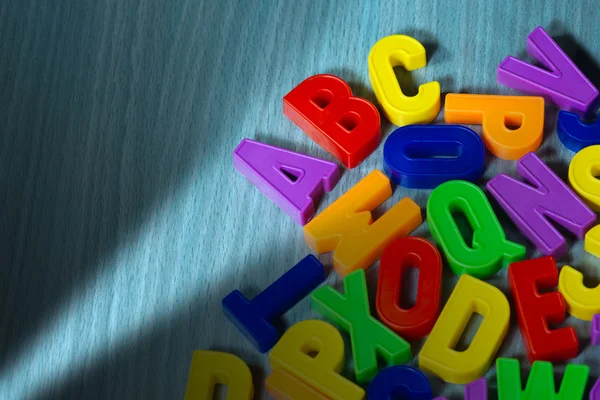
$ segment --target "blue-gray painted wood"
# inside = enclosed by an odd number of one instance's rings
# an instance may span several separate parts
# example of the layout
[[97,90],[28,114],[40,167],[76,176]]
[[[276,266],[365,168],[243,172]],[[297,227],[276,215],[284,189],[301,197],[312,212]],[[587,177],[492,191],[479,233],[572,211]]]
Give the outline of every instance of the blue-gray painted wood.
[[[233,352],[251,364],[259,399],[268,370],[267,357],[256,352],[221,314],[220,299],[235,288],[252,297],[309,252],[300,228],[233,169],[231,151],[245,136],[330,160],[329,156],[282,115],[281,98],[300,81],[316,73],[333,73],[348,81],[357,95],[375,101],[368,79],[367,58],[371,46],[382,36],[397,33],[412,35],[427,46],[429,66],[401,78],[406,88],[437,79],[445,92],[513,93],[495,83],[495,68],[506,55],[525,57],[525,36],[538,25],[545,26],[598,86],[600,82],[600,9],[595,1],[552,2],[508,0],[498,1],[291,1],[135,0],[67,1],[5,0],[0,3],[0,308],[0,397],[7,399],[155,399],[183,398],[193,349],[212,349]],[[548,107],[545,142],[538,152],[564,179],[571,154],[559,143],[555,131],[556,110]],[[319,212],[371,170],[382,167],[382,145],[357,169],[345,171],[337,188],[323,198]],[[599,260],[583,252],[583,243],[571,240],[572,251],[559,261],[583,270],[594,285],[600,276]],[[567,323],[576,325],[583,346],[577,361],[591,365],[593,379],[600,374],[599,350],[589,347],[588,323],[569,318]],[[514,323],[500,354],[525,360],[522,341]],[[429,191],[398,188],[377,214],[407,195],[424,205]],[[316,316],[306,299],[285,317],[288,324]],[[489,157],[486,180],[501,171],[514,172],[515,163]],[[435,395],[457,395],[463,388],[431,379]],[[500,210],[511,240],[527,243]],[[448,297],[456,279],[445,269],[444,298]],[[490,281],[506,291],[504,271]],[[377,266],[367,271],[373,297]],[[327,281],[340,288],[340,280],[332,273]],[[495,388],[494,368],[488,373],[490,388]],[[429,237],[426,223],[416,233]],[[319,258],[329,267],[330,254]],[[384,122],[385,135],[394,127]]]

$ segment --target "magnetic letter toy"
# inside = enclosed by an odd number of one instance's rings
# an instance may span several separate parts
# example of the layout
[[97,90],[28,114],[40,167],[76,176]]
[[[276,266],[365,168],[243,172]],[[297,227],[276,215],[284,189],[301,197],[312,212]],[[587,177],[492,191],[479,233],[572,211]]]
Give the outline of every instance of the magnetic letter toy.
[[[423,238],[411,236],[400,238],[390,244],[384,251],[380,260],[376,304],[378,314],[381,321],[405,339],[410,340],[416,340],[424,337],[430,332],[434,325],[439,311],[441,288],[442,264],[440,255],[436,247]],[[402,308],[399,303],[405,272],[412,267],[419,269],[419,279],[415,304],[409,309]]]
[[600,182],[596,177],[600,171],[600,145],[594,145],[583,149],[576,153],[572,159],[569,166],[568,177],[570,185],[578,195],[593,211],[600,212]]
[[426,63],[426,52],[424,46],[414,38],[403,35],[392,35],[381,39],[372,48],[369,55],[369,76],[373,89],[387,119],[394,124],[400,126],[421,123],[427,123],[435,119],[440,109],[440,84],[436,81],[430,82],[420,86],[417,95],[410,97],[403,93],[395,74],[393,68],[400,65],[409,71],[425,67]]
[[587,288],[583,283],[583,274],[570,266],[566,265],[561,268],[559,279],[559,292],[563,295],[567,305],[567,309],[570,314],[579,319],[591,321],[595,314],[600,314],[600,284],[594,288]]
[[600,400],[600,379],[599,377],[590,392],[589,400]]
[[[464,400],[487,400],[487,391],[488,393],[487,385],[487,381],[484,377],[474,381],[466,385],[464,391]],[[439,396],[432,400],[448,400],[444,397]]]
[[249,368],[245,362],[236,356],[228,353],[200,350],[194,351],[185,396],[185,400],[212,400],[214,397],[214,391],[217,384],[227,385],[227,400],[252,400],[254,392],[252,376]]
[[596,225],[587,232],[585,236],[584,245],[584,249],[589,253],[597,257],[600,257],[600,225]]
[[592,345],[596,346],[600,346],[600,314],[596,314],[593,318],[590,330],[591,335],[591,341]]
[[522,389],[521,374],[518,360],[509,358],[500,358],[496,361],[497,371],[497,378],[498,394],[499,400],[582,400],[590,370],[589,366],[572,364],[567,365],[562,381],[558,394],[555,389],[553,367],[550,362],[541,361],[537,361],[533,363],[525,389]]
[[432,392],[430,384],[427,378],[422,372],[415,368],[407,366],[395,366],[388,367],[380,371],[370,384],[368,390],[368,399],[375,399],[388,400],[401,398],[408,400],[431,400],[432,396]]
[[330,192],[340,179],[339,168],[335,163],[261,143],[248,139],[243,139],[233,153],[235,168],[241,173],[272,201],[298,224],[304,225],[314,216],[316,205],[324,192]]
[[457,94],[451,93],[446,95],[444,116],[446,123],[482,124],[482,130],[483,142],[490,152],[500,158],[508,160],[515,160],[532,151],[536,151],[542,143],[544,122],[544,99],[540,97],[510,96],[470,94]]
[[397,365],[409,361],[411,357],[411,348],[408,343],[376,319],[371,316],[364,270],[358,270],[344,277],[344,295],[329,286],[322,287],[311,294],[312,304],[313,309],[350,334],[354,365],[354,369],[357,381],[362,384],[371,381],[378,373],[378,354],[387,361],[388,365]]
[[557,257],[563,256],[567,251],[565,238],[561,234],[547,219],[551,219],[566,228],[580,239],[583,239],[585,232],[596,222],[596,216],[550,168],[534,153],[529,153],[517,162],[517,173],[523,177],[526,182],[519,181],[504,174],[500,174],[489,181],[486,186],[491,194],[502,207],[522,233],[531,241],[542,254]]
[[[266,384],[267,389],[271,395],[278,399],[321,399],[315,395],[320,392],[324,395],[322,399],[345,400],[362,400],[365,394],[364,390],[352,382],[341,376],[340,372],[344,362],[344,342],[339,332],[331,325],[323,321],[313,320],[305,320],[296,324],[287,330],[280,340],[273,348],[269,355],[270,364],[273,371],[267,379]],[[313,358],[310,353],[317,353]]]
[[380,141],[380,117],[376,107],[366,100],[353,96],[350,88],[346,82],[333,75],[322,74],[307,78],[285,96],[283,100],[283,113],[320,146],[338,159],[348,168],[354,168],[376,149]]
[[558,115],[557,130],[558,136],[564,146],[573,152],[577,152],[591,145],[600,145],[600,118],[596,118],[595,122],[585,122],[576,114],[565,111],[560,111]]
[[553,257],[543,257],[519,262],[509,265],[508,280],[511,292],[514,298],[517,319],[527,354],[530,362],[541,360],[555,362],[563,361],[575,357],[578,352],[579,342],[575,330],[571,327],[567,327],[550,330],[549,325],[562,323],[565,318],[566,306],[563,296],[557,291],[540,294],[540,290],[554,288],[558,283],[558,271]]
[[573,112],[584,113],[588,112],[597,98],[599,93],[597,89],[548,34],[541,26],[534,29],[527,39],[527,51],[536,62],[541,63],[541,68],[512,57],[508,57],[501,62],[497,71],[497,81],[501,84],[522,92],[542,96],[562,109]]
[[[489,368],[508,330],[510,315],[510,308],[507,299],[499,289],[493,286],[468,275],[462,275],[459,280],[418,356],[419,368],[426,372],[431,373],[450,383],[465,384],[483,377]],[[462,351],[454,350],[457,344],[474,312],[484,317],[480,327],[466,350]]]
[[233,291],[223,299],[222,306],[226,316],[260,352],[264,353],[271,349],[279,339],[279,333],[272,322],[281,316],[309,294],[325,280],[325,271],[323,265],[312,255],[308,255],[249,302],[238,290]]
[[[487,278],[493,275],[501,268],[514,261],[522,259],[525,255],[525,248],[506,239],[504,231],[492,209],[490,204],[482,190],[477,186],[469,182],[461,181],[451,181],[443,184],[434,189],[427,202],[427,219],[432,235],[442,250],[451,269],[457,275],[468,274],[481,279]],[[454,212],[463,212],[473,232],[472,243],[466,243],[453,215]]]
[[378,260],[386,246],[395,239],[409,234],[422,223],[421,211],[418,205],[409,198],[404,198],[373,223],[371,211],[392,195],[391,185],[388,178],[381,171],[374,170],[317,216],[304,227],[304,237],[309,247],[319,254],[334,251],[333,259],[336,272],[342,276],[358,269],[367,269]]
[[391,180],[401,186],[409,188],[434,188],[447,181],[454,180],[463,180],[475,182],[481,177],[485,169],[485,151],[481,137],[472,130],[466,127],[458,125],[410,125],[395,130],[387,139],[384,145],[384,171]]

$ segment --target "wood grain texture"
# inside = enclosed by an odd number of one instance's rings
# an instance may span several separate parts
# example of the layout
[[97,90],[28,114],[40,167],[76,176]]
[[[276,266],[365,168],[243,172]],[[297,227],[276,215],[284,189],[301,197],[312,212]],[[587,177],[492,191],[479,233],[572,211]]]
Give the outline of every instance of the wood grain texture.
[[[236,353],[251,365],[259,398],[264,398],[263,383],[269,370],[266,356],[257,353],[222,315],[220,300],[234,288],[252,297],[309,252],[299,227],[234,170],[230,153],[244,136],[330,160],[329,156],[282,115],[281,98],[300,81],[316,73],[333,73],[348,81],[356,94],[375,102],[367,75],[367,56],[372,45],[383,36],[396,33],[412,35],[427,46],[428,67],[399,77],[409,92],[427,80],[440,80],[443,92],[512,93],[495,83],[495,68],[506,55],[525,57],[525,36],[540,24],[561,43],[598,87],[600,9],[595,1],[544,2],[540,1],[336,1],[132,0],[68,1],[5,0],[0,3],[0,308],[0,391],[2,399],[182,399],[193,349],[212,349]],[[560,144],[555,133],[556,110],[548,107],[545,140],[538,154],[565,179],[571,153]],[[370,171],[382,167],[382,146],[355,170],[346,170],[336,189],[324,197],[319,212]],[[570,240],[571,253],[560,260],[584,271],[593,285],[600,278],[599,260],[583,252],[583,243]],[[583,349],[576,361],[591,365],[590,385],[600,373],[599,350],[589,346],[589,324],[569,318],[568,323],[577,326]],[[525,360],[522,341],[514,323],[500,354]],[[376,215],[407,195],[424,207],[429,191],[398,188]],[[285,316],[288,324],[317,316],[306,299]],[[501,171],[514,172],[515,163],[488,157],[486,180]],[[435,394],[462,398],[462,387],[431,379]],[[527,244],[502,211],[498,212],[511,240]],[[448,297],[456,280],[445,268],[443,299]],[[489,281],[506,291],[505,271]],[[377,266],[367,270],[373,296]],[[491,393],[496,388],[494,368],[488,374]],[[415,233],[430,239],[426,222]],[[340,288],[340,279],[332,272],[327,281]],[[330,254],[319,258],[330,267]],[[384,122],[385,135],[394,127]],[[415,356],[422,343],[414,344]]]

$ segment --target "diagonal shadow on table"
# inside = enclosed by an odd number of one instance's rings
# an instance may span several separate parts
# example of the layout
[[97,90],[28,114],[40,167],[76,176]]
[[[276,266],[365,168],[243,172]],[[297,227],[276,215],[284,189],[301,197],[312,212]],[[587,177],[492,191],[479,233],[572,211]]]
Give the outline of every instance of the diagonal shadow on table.
[[[230,145],[219,135],[213,135],[225,121],[209,116],[220,110],[228,114],[252,92],[241,91],[234,98],[217,90],[236,71],[233,67],[224,74],[218,68],[224,56],[219,49],[237,54],[240,31],[225,36],[217,25],[224,17],[216,14],[231,11],[213,5],[213,19],[201,25],[208,4],[168,3],[162,6],[130,8],[118,2],[99,2],[93,6],[79,1],[66,8],[56,3],[38,4],[29,0],[28,13],[20,13],[16,6],[0,14],[0,33],[4,39],[0,44],[0,192],[1,199],[0,216],[0,305],[0,374],[4,374],[38,335],[55,320],[60,311],[72,306],[76,294],[80,294],[98,274],[104,272],[118,249],[137,238],[146,220],[167,200],[219,160],[218,151]],[[237,79],[248,80],[260,58],[252,58],[237,75]],[[246,12],[235,9],[236,19]]]
[[[132,342],[123,342],[76,374],[70,374],[69,378],[41,392],[36,393],[32,398],[38,400],[82,398],[90,399],[123,398],[167,399],[178,399],[184,397],[193,351],[199,349],[198,344],[206,341],[204,336],[211,334],[231,337],[227,342],[235,345],[219,346],[211,345],[201,349],[232,353],[240,357],[249,365],[253,377],[255,398],[262,394],[268,373],[260,363],[268,357],[267,353],[259,354],[223,315],[219,316],[225,324],[226,329],[216,332],[217,327],[213,324],[202,324],[209,321],[204,318],[206,310],[221,310],[221,301],[239,282],[236,272],[232,270],[207,291],[199,291],[197,298],[188,304],[180,304],[177,309],[161,318],[154,319],[149,327]],[[289,236],[276,246],[266,250],[261,256],[260,260],[273,260],[281,250],[292,246],[293,238]],[[251,299],[263,289],[252,285],[242,285],[239,290]],[[288,324],[294,322],[285,318],[274,321],[280,332],[284,332]],[[263,264],[246,266],[248,271],[260,271],[268,267]],[[175,354],[189,354],[184,364],[181,357],[170,357]],[[190,329],[190,324],[197,324],[201,329]],[[302,307],[306,309],[308,298],[304,298]],[[280,265],[281,273],[285,272],[287,265]]]

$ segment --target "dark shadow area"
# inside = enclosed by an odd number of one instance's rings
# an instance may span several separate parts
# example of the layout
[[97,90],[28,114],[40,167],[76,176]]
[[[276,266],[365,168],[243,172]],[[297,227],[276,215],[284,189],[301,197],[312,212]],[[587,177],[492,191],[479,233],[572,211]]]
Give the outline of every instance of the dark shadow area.
[[[117,2],[75,2],[65,8],[59,3],[39,3],[30,0],[24,5],[9,7],[0,18],[0,53],[0,184],[1,192],[0,222],[0,303],[2,307],[0,334],[0,370],[3,374],[25,350],[27,346],[99,273],[104,272],[109,259],[118,249],[136,238],[147,218],[188,183],[193,172],[210,166],[206,154],[216,153],[222,143],[216,123],[210,120],[210,110],[216,103],[228,108],[228,93],[208,93],[212,71],[220,67],[217,57],[204,57],[203,53],[214,32],[195,21],[203,4],[167,3],[146,8],[123,7]],[[157,349],[174,340],[171,329],[150,331],[146,339],[109,359],[83,380],[83,371],[72,374],[82,379],[60,391],[63,395],[53,398],[64,398],[91,382],[95,390],[71,398],[92,398],[94,393],[111,393],[101,398],[117,398],[120,386],[99,387],[111,382],[112,366],[169,363],[169,359],[156,359]],[[148,376],[149,387],[159,380],[186,379],[187,373],[173,368],[180,375]],[[174,318],[175,323],[187,324],[187,310]],[[250,80],[247,65],[239,79]],[[204,311],[203,298],[199,298],[198,311]],[[239,93],[237,101],[243,103],[245,93]],[[149,398],[133,392],[131,398]],[[191,331],[182,327],[178,334]],[[188,341],[191,358],[192,343]]]
[[[596,58],[584,47],[583,47],[573,35],[569,33],[569,28],[564,25],[560,20],[553,20],[545,29],[552,38],[565,53],[577,66],[596,88],[600,88],[600,61]],[[522,49],[516,57],[537,66],[545,69],[545,67],[533,60],[527,53],[525,49],[526,42],[524,41]],[[594,111],[600,107],[600,96],[592,109]]]
[[445,48],[440,46],[438,37],[432,32],[427,30],[411,28],[409,28],[401,33],[414,38],[420,42],[425,49],[428,64],[435,62],[440,63],[446,61],[451,57],[451,53]]
[[587,49],[580,45],[574,36],[568,33],[565,33],[557,35],[553,35],[552,38],[590,81],[595,87],[600,88],[600,60],[596,59]]
[[[582,47],[572,35],[566,33],[558,36],[553,36],[553,38],[556,42],[596,88],[600,88],[600,60],[597,60],[586,48]],[[593,115],[600,105],[600,96],[592,107]]]
[[473,248],[473,239],[474,231],[467,217],[463,211],[458,209],[451,212],[451,213],[455,223],[459,230],[462,236],[464,243],[469,247]]
[[[562,159],[558,158],[558,156],[552,160],[545,160],[540,156],[544,162],[567,186],[569,181],[568,178],[568,170],[569,166],[568,162]],[[550,149],[549,152],[544,153],[547,155],[553,153]]]
[[402,309],[408,310],[415,306],[417,299],[418,288],[419,280],[419,265],[414,265],[407,268],[403,275],[402,286],[400,297],[397,301]]
[[409,97],[417,96],[419,89],[419,84],[415,81],[414,76],[414,71],[409,71],[401,66],[397,66],[393,68],[397,80],[400,84],[401,89],[403,94]]
[[461,352],[466,351],[469,347],[473,339],[477,333],[483,321],[483,316],[475,312],[471,314],[470,318],[461,335],[454,347],[454,351]]
[[[235,284],[235,277],[231,275],[214,286],[215,290],[199,295],[193,303],[181,307],[163,319],[155,319],[142,336],[136,337],[135,343],[123,343],[112,353],[98,359],[84,371],[77,371],[69,381],[57,382],[56,387],[45,392],[38,393],[32,398],[40,400],[45,399],[118,399],[141,398],[154,399],[183,398],[188,377],[193,351],[198,349],[198,337],[193,333],[199,330],[190,328],[190,324],[204,325],[200,332],[206,336],[211,329],[209,322],[203,319],[206,310],[217,310],[221,308],[221,300]],[[249,365],[253,377],[255,393],[261,393],[268,374],[262,366],[252,362],[244,355],[249,352],[242,346],[210,346],[204,350],[227,352],[238,355]],[[189,354],[189,362],[185,364],[174,354]],[[250,299],[260,288],[243,289]],[[240,335],[236,343],[246,342],[240,333],[236,331],[231,335]],[[265,265],[256,265],[253,269],[263,268]],[[189,319],[190,314],[198,317],[193,320]]]
[[546,102],[544,116],[544,120],[543,139],[542,143],[540,147],[552,137],[551,135],[556,135],[557,120],[558,116],[559,109],[552,105]]

